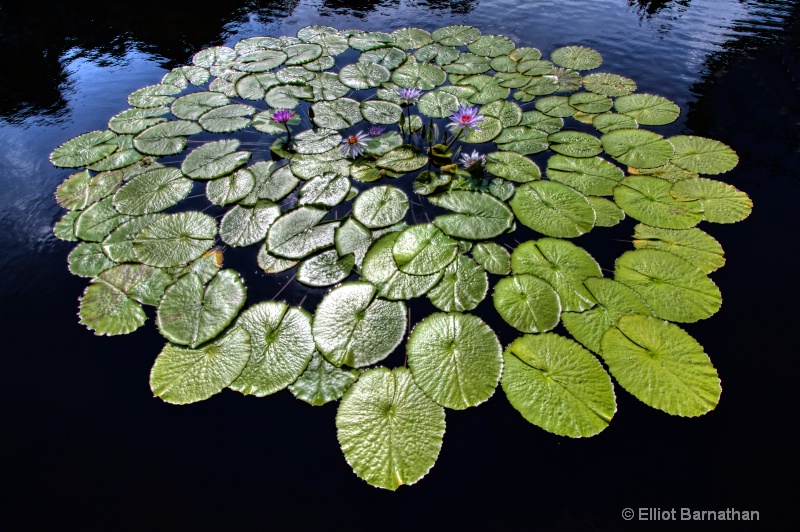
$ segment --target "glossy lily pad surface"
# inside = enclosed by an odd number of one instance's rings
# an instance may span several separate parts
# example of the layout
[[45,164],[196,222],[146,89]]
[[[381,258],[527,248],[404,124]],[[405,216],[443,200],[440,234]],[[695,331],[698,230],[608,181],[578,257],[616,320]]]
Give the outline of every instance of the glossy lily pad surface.
[[[54,236],[77,244],[67,258],[70,271],[89,280],[79,303],[79,322],[98,335],[122,335],[146,326],[149,314],[166,342],[149,375],[152,394],[171,404],[195,403],[220,393],[265,397],[285,389],[312,406],[338,401],[337,436],[346,461],[368,484],[390,490],[419,481],[433,466],[442,446],[446,410],[478,407],[501,389],[522,418],[548,432],[577,439],[603,432],[616,413],[615,383],[651,407],[672,415],[696,417],[718,404],[722,387],[709,355],[677,324],[707,319],[721,308],[722,295],[710,275],[725,264],[724,253],[708,224],[741,222],[754,208],[746,192],[715,177],[735,169],[739,158],[728,144],[701,136],[674,133],[682,110],[666,97],[637,91],[637,83],[622,73],[592,72],[603,64],[602,51],[576,44],[542,51],[468,25],[450,25],[431,32],[412,27],[389,32],[310,26],[289,37],[254,37],[197,52],[191,61],[132,93],[107,126],[66,140],[49,155],[51,164],[67,170],[54,198],[67,211],[54,226]],[[626,246],[615,262],[601,264],[586,249],[599,249],[603,232],[618,231],[608,246]],[[492,326],[520,333],[506,338]],[[224,254],[238,269],[223,268]],[[657,128],[675,122],[668,136]]]

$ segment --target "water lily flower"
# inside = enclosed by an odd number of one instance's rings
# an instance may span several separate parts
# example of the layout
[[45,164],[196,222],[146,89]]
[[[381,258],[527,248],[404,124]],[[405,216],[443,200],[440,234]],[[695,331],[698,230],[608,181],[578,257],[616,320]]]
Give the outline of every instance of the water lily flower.
[[471,154],[463,153],[462,152],[460,161],[462,168],[467,169],[467,170],[472,169],[483,168],[486,163],[486,155],[480,154],[477,150],[473,150]]
[[478,125],[484,121],[484,115],[478,113],[478,106],[467,106],[459,105],[458,109],[452,113],[449,119],[452,122],[447,126],[451,131],[460,133],[465,132],[466,139],[472,131],[480,132]]
[[272,120],[277,123],[285,124],[294,117],[296,113],[293,111],[285,109],[278,109],[272,116]]
[[382,126],[378,125],[371,125],[368,129],[368,133],[369,135],[374,137],[382,135],[386,130],[386,128]]
[[423,94],[422,90],[415,88],[396,88],[397,92],[401,100],[406,104],[411,104],[416,102],[419,97]]
[[354,159],[364,153],[367,141],[371,140],[370,136],[362,131],[359,131],[358,133],[345,137],[342,141],[341,151],[343,155]]

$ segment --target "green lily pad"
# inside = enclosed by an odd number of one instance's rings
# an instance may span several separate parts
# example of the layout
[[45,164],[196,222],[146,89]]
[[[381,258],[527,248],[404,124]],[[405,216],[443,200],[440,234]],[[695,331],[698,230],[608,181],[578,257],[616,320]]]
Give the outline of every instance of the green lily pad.
[[738,156],[730,147],[718,141],[702,137],[688,136],[675,136],[667,140],[675,147],[675,152],[670,161],[674,164],[686,170],[703,174],[715,175],[726,172],[734,168],[738,162]]
[[112,198],[106,198],[93,204],[83,211],[77,219],[74,226],[75,236],[81,240],[89,242],[100,242],[113,230],[120,224],[120,215],[113,205]]
[[315,346],[311,330],[311,317],[308,312],[296,307],[289,307],[284,302],[268,301],[254,305],[241,314],[237,322],[250,336],[251,352],[247,365],[229,387],[244,394],[263,397],[284,389],[298,378],[306,368],[315,350]]
[[602,196],[613,195],[614,186],[618,184],[624,177],[623,171],[613,164],[600,157],[582,158],[576,158],[559,155],[549,157],[546,172],[549,179],[571,187],[586,195]]
[[108,156],[118,149],[117,145],[105,144],[116,136],[112,131],[93,131],[72,138],[54,150],[49,157],[51,164],[58,167],[77,168],[94,163]]
[[208,82],[210,78],[210,72],[204,68],[196,66],[183,66],[174,68],[162,77],[161,84],[173,85],[183,90],[187,88],[189,84],[200,86]]
[[489,60],[484,57],[470,53],[462,53],[457,60],[442,67],[443,70],[451,74],[465,75],[478,74],[489,71],[490,69]]
[[628,172],[633,175],[646,175],[666,180],[675,183],[682,180],[699,178],[699,176],[696,172],[692,172],[681,168],[671,163],[666,163],[666,164],[658,167],[650,168],[637,168],[629,167]]
[[523,184],[517,190],[513,198],[509,203],[517,219],[523,224],[543,234],[550,236],[571,238],[579,236],[593,229],[596,217],[595,211],[584,195],[569,187],[552,181],[537,181]]
[[447,266],[440,280],[427,294],[428,299],[439,309],[446,312],[460,312],[474,309],[485,297],[488,290],[488,279],[484,269],[471,259],[463,255],[459,255],[456,259]]
[[460,190],[453,190],[428,199],[434,204],[454,212],[454,214],[446,214],[437,216],[432,223],[447,235],[457,238],[475,240],[492,238],[506,232],[511,226],[514,220],[513,214],[506,204],[485,193]]
[[624,164],[637,168],[653,168],[661,166],[667,163],[673,155],[674,149],[672,145],[660,135],[649,131],[638,129],[618,129],[605,134],[601,138],[602,148],[616,160]]
[[457,48],[450,46],[445,46],[435,42],[424,46],[414,52],[414,57],[418,60],[424,62],[433,62],[439,65],[445,65],[453,62],[460,56],[460,52]]
[[457,243],[432,224],[420,224],[408,228],[401,232],[394,244],[393,253],[396,264],[401,271],[414,275],[429,275],[443,269],[455,259],[458,251]]
[[254,73],[265,72],[273,69],[285,63],[289,64],[287,60],[287,52],[280,50],[254,50],[254,51],[246,53],[237,58],[237,60],[230,65],[235,69],[243,72]]
[[402,272],[398,267],[393,255],[394,245],[400,235],[400,232],[391,232],[379,237],[372,235],[376,240],[370,247],[363,260],[361,272],[362,277],[371,283],[377,288],[379,296],[389,299],[411,299],[425,294],[438,282],[442,274],[442,269],[427,275],[413,275]]
[[[343,36],[336,33],[325,34],[321,33],[312,38],[307,39],[308,42],[319,45],[322,49],[322,57],[308,63],[304,63],[304,67],[327,56],[333,56],[342,54],[349,49],[348,39]],[[322,71],[333,66],[331,63],[330,67],[323,68]]]
[[508,275],[511,269],[510,254],[505,248],[500,245],[493,242],[480,242],[473,247],[472,254],[474,260],[489,273],[500,275]]
[[673,198],[670,192],[673,185],[669,182],[655,177],[636,175],[625,177],[614,189],[614,198],[617,205],[625,211],[629,216],[646,224],[658,227],[673,229],[685,229],[697,225],[703,218],[703,204],[697,200],[689,201],[679,201]]
[[122,223],[107,236],[103,241],[101,245],[102,249],[106,256],[116,262],[138,262],[133,249],[133,241],[137,234],[148,225],[156,220],[165,216],[165,214],[157,213],[143,216],[133,216],[127,222]]
[[294,267],[299,261],[286,259],[271,254],[268,249],[265,242],[259,250],[257,257],[257,265],[266,273],[271,274],[280,273]]
[[231,384],[241,372],[249,359],[251,351],[249,336],[243,328],[236,327],[224,336],[198,349],[190,349],[167,344],[156,359],[150,375],[150,385],[154,395],[169,403],[178,404],[188,404],[209,398]]
[[602,133],[608,133],[615,130],[622,129],[638,129],[638,124],[635,119],[629,116],[618,113],[607,112],[595,115],[592,119],[592,124],[596,129]]
[[529,422],[555,434],[576,438],[594,436],[606,428],[616,411],[615,395],[611,379],[597,359],[572,340],[553,333],[538,335],[525,335],[512,342],[503,354],[505,370],[501,383],[509,402]]
[[355,200],[353,204],[353,217],[367,228],[376,228],[389,226],[402,220],[408,209],[408,198],[402,191],[394,187],[384,185],[371,188],[361,193]]
[[305,370],[295,382],[290,385],[289,389],[295,397],[313,406],[319,406],[341,398],[345,392],[359,377],[359,370],[339,368],[330,363],[315,351],[311,360]]
[[600,140],[589,134],[576,131],[560,131],[550,135],[548,138],[552,150],[560,154],[571,157],[594,157],[603,151]]
[[217,225],[212,217],[198,212],[183,212],[169,215],[155,220],[138,233],[133,242],[133,248],[136,258],[141,262],[148,265],[159,267],[179,266],[194,260],[213,247],[217,232]]
[[561,318],[567,330],[576,340],[595,353],[600,353],[603,334],[615,326],[620,317],[633,314],[654,315],[652,310],[637,293],[627,286],[615,280],[596,277],[590,277],[584,280],[584,285],[598,303],[595,307],[581,312],[563,312]]
[[459,103],[458,99],[454,95],[441,91],[435,91],[424,94],[420,99],[418,103],[419,111],[424,115],[435,118],[445,118],[450,116],[452,112],[458,109]]
[[366,62],[351,64],[343,67],[339,73],[339,79],[342,84],[353,89],[367,89],[377,87],[389,80],[392,75],[386,67],[373,63]]
[[120,149],[97,162],[86,167],[92,170],[101,172],[115,170],[124,168],[138,161],[142,160],[144,156],[136,150],[132,148]]
[[704,178],[680,180],[671,187],[670,194],[679,201],[691,201],[698,200],[702,205],[704,220],[716,223],[734,223],[745,219],[750,213],[752,209],[752,201],[746,194],[732,186],[719,181]]
[[520,331],[533,333],[551,330],[558,324],[562,306],[558,295],[551,285],[541,278],[527,274],[521,274],[503,278],[496,284],[493,295],[494,306],[500,316],[508,323]]
[[146,316],[140,304],[130,298],[122,291],[102,279],[94,279],[81,296],[79,314],[81,323],[98,335],[114,335],[127,334],[139,328],[146,320]]
[[607,96],[616,97],[629,95],[637,89],[636,83],[630,79],[619,75],[606,73],[595,73],[586,76],[583,80],[583,85],[587,91]]
[[214,248],[193,261],[187,265],[169,268],[167,271],[175,280],[191,273],[197,274],[203,284],[209,283],[220,270],[222,266],[223,257],[222,252],[219,248]]
[[342,138],[338,132],[328,129],[320,129],[318,130],[308,130],[299,134],[294,138],[293,145],[298,154],[321,154],[331,149],[340,145]]
[[[554,66],[552,62],[539,59],[522,59],[517,64],[517,72],[530,77],[536,77],[548,75],[553,72]],[[558,81],[555,77],[552,81],[557,88]]]
[[494,178],[489,184],[487,191],[496,198],[502,201],[506,201],[510,199],[516,191],[515,187],[512,183],[501,178]]
[[460,25],[453,25],[440,28],[431,33],[433,40],[445,46],[461,46],[469,44],[479,39],[481,32],[476,28],[470,26]]
[[188,195],[192,188],[192,181],[184,176],[178,168],[162,168],[137,176],[123,187],[114,195],[113,204],[117,211],[123,214],[138,215],[147,214],[161,211],[178,203]]
[[354,257],[354,262],[356,266],[360,267],[369,247],[373,240],[371,231],[357,220],[349,216],[335,231],[334,240],[336,251],[340,257],[352,254]]
[[120,134],[138,134],[153,125],[165,122],[169,119],[164,116],[171,111],[168,107],[162,106],[161,107],[149,108],[145,109],[141,108],[137,108],[127,109],[119,113],[110,119],[108,125],[109,129],[114,132]]
[[674,122],[680,114],[680,108],[671,101],[663,97],[649,94],[639,93],[623,96],[621,96],[615,100],[614,107],[618,112],[633,117],[639,124],[646,125],[664,125]]
[[626,252],[617,259],[615,266],[615,279],[636,291],[655,312],[658,317],[671,321],[689,323],[708,318],[719,310],[721,303],[721,297],[719,289],[701,270],[683,259],[669,252],[653,249],[641,249]]
[[410,371],[404,368],[389,370],[385,368],[375,368],[364,373],[344,394],[336,416],[337,437],[345,457],[357,475],[370,485],[394,491],[401,485],[413,484],[426,475],[437,459],[440,450],[445,429],[445,418],[444,409],[429,398],[415,383]]
[[296,155],[291,159],[290,168],[293,174],[302,179],[309,179],[327,173],[334,173],[338,175],[346,176],[350,175],[350,168],[352,161],[345,159],[338,146],[320,154],[300,155]]
[[300,104],[300,99],[304,99],[308,100],[313,99],[314,93],[311,87],[307,85],[279,85],[268,90],[264,97],[265,102],[271,107],[275,109],[293,109]]
[[158,305],[167,287],[173,282],[173,278],[164,270],[140,264],[120,264],[102,272],[98,278],[126,294],[130,298],[142,304],[153,305]]
[[233,270],[220,270],[207,286],[203,285],[202,281],[197,273],[190,273],[180,278],[166,290],[157,311],[157,324],[160,332],[171,342],[195,347],[214,338],[231,323],[245,303],[246,289],[238,273]]
[[362,367],[376,363],[388,356],[401,342],[406,330],[406,310],[402,301],[388,301],[377,297],[375,287],[367,282],[354,282],[344,284],[330,291],[322,300],[315,312],[312,326],[314,339],[318,349],[329,361],[338,366]]
[[308,286],[319,287],[331,286],[341,282],[349,276],[355,263],[355,256],[351,254],[340,257],[336,250],[328,250],[307,259],[300,263],[297,270],[296,279],[300,282]]
[[186,146],[187,141],[186,136],[197,134],[204,130],[197,122],[182,120],[176,121],[170,121],[154,125],[143,131],[134,138],[133,143],[136,149],[144,154],[158,156],[173,155],[181,152]]
[[360,111],[364,119],[374,124],[394,124],[398,122],[402,114],[402,110],[399,105],[389,102],[377,100],[371,100],[360,103]]
[[610,98],[603,95],[590,92],[579,92],[570,96],[568,100],[570,106],[582,112],[595,114],[600,113],[604,113],[610,110],[613,104]]
[[255,112],[255,108],[251,106],[243,104],[230,104],[224,106],[212,109],[203,114],[198,120],[203,129],[210,132],[217,133],[224,133],[236,131],[244,128],[250,125],[251,121],[250,116]]
[[206,186],[206,195],[210,202],[216,205],[222,206],[234,203],[247,197],[253,189],[255,185],[255,178],[252,172],[246,169],[241,169],[233,173],[223,177],[209,181]]
[[189,177],[196,179],[214,179],[230,173],[247,162],[252,154],[248,151],[236,151],[240,144],[239,140],[233,139],[206,143],[191,151],[184,160],[181,166],[181,171]]
[[[547,133],[537,128],[525,126],[505,127],[501,134],[494,139],[499,149],[503,151],[510,151],[515,152],[521,155],[527,155],[539,153],[546,150],[549,146],[548,137]],[[538,167],[535,171],[539,172]]]
[[428,162],[428,157],[414,148],[402,146],[394,149],[379,157],[375,162],[376,165],[399,173],[405,173],[417,170],[425,166]]
[[489,57],[506,56],[516,48],[515,43],[506,37],[498,35],[483,35],[476,40],[468,44],[467,48],[471,52],[478,55]]
[[118,188],[123,179],[123,175],[119,172],[104,172],[93,176],[85,170],[68,177],[56,190],[55,198],[59,205],[69,210],[80,211],[114,193]]
[[308,82],[308,86],[312,88],[314,101],[324,100],[329,101],[338,99],[348,94],[350,88],[342,84],[339,80],[338,75],[332,73],[324,72],[318,74]]
[[144,87],[135,91],[128,96],[128,102],[131,106],[139,108],[151,108],[163,106],[172,102],[175,98],[173,95],[181,92],[181,88],[174,85],[166,84],[157,84]]
[[424,63],[407,62],[392,73],[391,78],[394,83],[401,87],[410,88],[415,88],[423,90],[431,90],[445,83],[447,76],[444,70],[432,64]]
[[595,196],[587,196],[587,198],[594,209],[597,217],[595,222],[595,226],[600,227],[612,227],[618,224],[625,219],[625,213],[612,201],[603,197]]
[[401,136],[395,132],[392,131],[380,136],[370,139],[367,143],[366,152],[373,155],[380,156],[385,154],[403,144],[403,140]]
[[504,102],[510,93],[510,89],[500,85],[498,80],[490,76],[480,74],[478,75],[468,76],[460,81],[460,86],[466,86],[474,88],[476,93],[468,97],[468,101],[472,104],[483,105],[499,101]]
[[490,66],[492,70],[496,73],[516,73],[516,61],[512,60],[508,55],[502,55],[494,57],[490,61]]
[[188,120],[197,120],[204,114],[212,109],[222,107],[230,104],[230,99],[225,95],[217,92],[205,91],[188,94],[177,99],[173,102],[171,108],[172,114],[181,119]]
[[315,102],[312,107],[314,117],[313,120],[318,127],[327,128],[333,130],[342,130],[361,122],[363,118],[360,105],[357,101],[346,98],[341,98],[330,101]]
[[504,100],[498,100],[484,105],[480,110],[481,114],[492,116],[500,120],[504,128],[507,128],[519,125],[522,119],[523,113],[520,107],[516,103]]
[[276,78],[280,83],[287,84],[294,84],[303,85],[308,83],[316,77],[316,74],[300,66],[290,66],[279,70],[275,73]]
[[308,206],[301,206],[283,214],[272,224],[268,232],[266,242],[270,252],[283,258],[300,259],[317,250],[333,245],[333,236],[338,223],[318,224],[327,214],[326,210]]
[[697,228],[677,230],[653,227],[638,223],[634,229],[633,242],[635,249],[655,249],[670,252],[692,264],[704,273],[708,274],[722,267],[725,263],[724,252],[720,244],[712,236]]
[[197,53],[193,56],[192,61],[195,65],[206,68],[209,68],[216,64],[223,64],[235,60],[237,54],[235,50],[231,48],[222,46],[215,46],[203,50]]
[[715,408],[719,401],[721,390],[718,374],[700,344],[678,326],[651,317],[634,315],[622,317],[615,328],[610,329],[604,336],[602,342],[602,355],[611,373],[621,386],[648,405],[673,415],[692,417],[702,415]]
[[53,226],[53,233],[56,238],[66,241],[77,241],[78,239],[74,233],[74,224],[80,213],[79,211],[69,211]]
[[387,70],[394,70],[405,62],[407,57],[404,51],[397,48],[391,47],[385,47],[365,52],[360,55],[358,61],[361,62],[367,62],[377,64],[387,68]]
[[260,200],[252,207],[237,205],[227,212],[220,223],[219,234],[223,242],[234,247],[248,246],[264,239],[270,226],[281,214],[281,210],[279,206],[267,200]]
[[430,33],[424,30],[417,28],[401,28],[391,33],[392,37],[394,37],[394,44],[399,48],[404,50],[420,48],[431,43],[433,39]]
[[116,262],[110,259],[104,252],[100,244],[94,243],[80,242],[72,251],[68,257],[68,265],[70,272],[77,276],[86,277],[95,277],[102,272],[116,265]]
[[567,46],[556,49],[552,54],[551,58],[556,65],[577,70],[590,70],[599,67],[602,62],[602,57],[598,52],[590,48],[579,46]]
[[300,189],[299,194],[298,205],[317,205],[327,207],[333,207],[344,201],[350,190],[350,180],[346,177],[333,174],[325,174],[316,177],[306,182]]
[[487,155],[486,166],[487,171],[494,175],[519,183],[524,183],[540,179],[541,173],[537,165],[532,161],[523,155],[513,152],[495,152]]
[[503,129],[502,122],[498,119],[491,116],[485,116],[479,127],[480,130],[467,130],[464,135],[461,136],[460,140],[465,143],[472,144],[480,144],[488,142],[498,137]]
[[382,32],[357,32],[350,36],[349,41],[350,47],[362,51],[367,51],[388,46],[394,43],[394,38],[392,35]]
[[551,238],[543,238],[535,241],[522,242],[511,255],[511,266],[514,274],[531,274],[546,280],[556,291],[560,299],[563,311],[581,311],[592,307],[596,302],[583,283],[588,277],[603,277],[600,267],[588,252],[566,240]]

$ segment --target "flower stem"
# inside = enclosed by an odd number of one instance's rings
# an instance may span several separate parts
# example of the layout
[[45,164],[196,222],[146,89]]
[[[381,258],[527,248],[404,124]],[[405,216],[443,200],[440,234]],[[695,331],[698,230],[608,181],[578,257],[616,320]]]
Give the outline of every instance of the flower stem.
[[460,129],[457,134],[453,136],[453,137],[450,141],[446,146],[448,148],[458,139],[463,131],[463,129]]

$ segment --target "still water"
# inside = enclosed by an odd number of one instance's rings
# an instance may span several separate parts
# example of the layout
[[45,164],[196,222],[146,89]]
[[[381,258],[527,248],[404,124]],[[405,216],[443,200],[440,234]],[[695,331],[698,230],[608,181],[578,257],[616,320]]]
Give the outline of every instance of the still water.
[[[81,0],[49,6],[46,18],[21,1],[0,1],[0,237],[3,251],[0,257],[4,376],[4,431],[11,448],[11,471],[4,479],[14,493],[8,507],[30,521],[57,517],[67,524],[93,521],[180,524],[283,526],[293,522],[303,529],[347,519],[357,528],[379,524],[388,529],[416,524],[426,512],[446,517],[452,524],[538,526],[548,530],[613,530],[636,526],[619,517],[624,507],[761,510],[762,519],[780,525],[789,512],[771,481],[789,446],[775,430],[784,415],[776,411],[790,386],[786,359],[795,358],[789,333],[797,327],[796,239],[791,230],[800,183],[799,1],[682,0],[678,1],[617,0],[512,2],[508,0],[430,1],[227,1],[198,8],[152,0],[130,4]],[[618,413],[607,431],[589,440],[569,440],[548,434],[526,423],[499,393],[481,408],[449,413],[444,445],[434,470],[418,484],[391,495],[369,487],[353,475],[338,449],[333,422],[335,405],[312,409],[285,392],[260,400],[228,392],[191,407],[170,407],[153,398],[148,387],[149,368],[164,342],[151,323],[128,337],[96,338],[76,322],[77,301],[87,281],[68,275],[66,257],[73,245],[53,238],[50,227],[64,214],[52,198],[56,186],[71,172],[50,166],[47,155],[69,137],[105,127],[108,118],[127,107],[126,96],[135,89],[158,82],[167,70],[188,63],[197,50],[258,35],[290,35],[310,24],[388,32],[408,25],[431,31],[449,24],[468,24],[548,53],[563,45],[589,45],[604,55],[602,70],[633,78],[641,91],[673,99],[684,110],[678,121],[657,131],[663,135],[696,134],[724,141],[739,153],[740,164],[722,178],[753,197],[754,213],[740,225],[704,227],[725,247],[728,264],[712,277],[723,293],[723,309],[709,320],[684,327],[702,343],[720,373],[724,392],[718,409],[698,420],[677,419],[648,408],[617,387]],[[625,248],[634,222],[627,220],[611,244],[607,238],[581,242],[606,269]],[[255,251],[227,265],[241,270],[256,301],[274,293],[277,287],[255,267]]]

